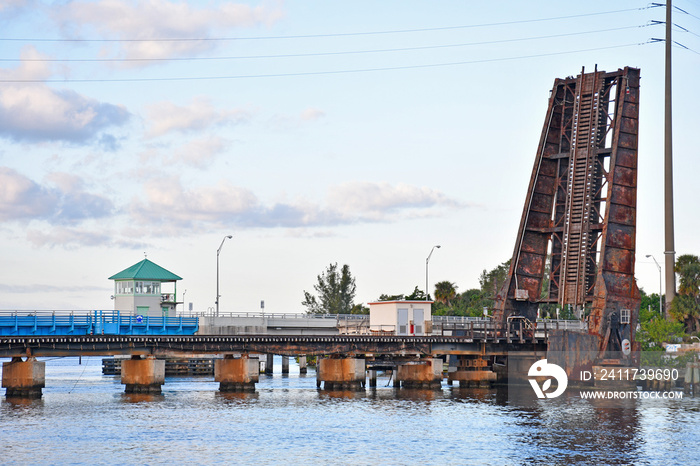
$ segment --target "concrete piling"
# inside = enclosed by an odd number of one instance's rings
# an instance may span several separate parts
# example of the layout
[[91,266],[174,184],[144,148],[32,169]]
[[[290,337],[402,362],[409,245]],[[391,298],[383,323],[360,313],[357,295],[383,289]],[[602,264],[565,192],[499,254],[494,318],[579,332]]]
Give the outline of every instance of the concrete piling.
[[457,359],[457,366],[448,373],[448,382],[451,386],[454,381],[459,382],[459,388],[487,388],[497,381],[497,374],[489,366],[489,362],[485,359],[478,356],[459,356]]
[[326,358],[318,360],[317,375],[317,387],[321,387],[322,382],[325,390],[361,390],[365,385],[365,360],[352,358],[336,359]]
[[304,354],[304,356],[299,356],[299,370],[300,374],[306,374],[307,372],[307,358]]
[[369,370],[369,385],[372,389],[377,387],[377,370],[371,369],[373,370]]
[[395,387],[397,381],[400,386],[406,388],[412,388],[437,389],[441,387],[442,377],[442,360],[437,358],[429,358],[398,365],[395,377]]
[[289,374],[289,356],[282,356],[282,374]]
[[4,362],[2,368],[2,387],[6,389],[6,397],[10,398],[14,397],[23,398],[41,398],[43,389],[45,385],[45,362],[36,360],[35,358],[31,357],[23,361],[21,357],[13,357],[10,362]]
[[274,355],[272,354],[268,354],[266,355],[265,374],[269,375],[273,374],[273,369]]
[[151,355],[144,359],[139,356],[132,356],[132,358],[122,362],[121,371],[121,383],[125,385],[125,393],[141,393],[160,394],[165,377],[165,361],[157,359]]
[[231,355],[225,355],[223,359],[216,359],[214,365],[215,381],[219,383],[219,392],[228,392],[255,391],[255,385],[259,380],[259,360],[256,358],[250,358],[246,353],[239,358],[235,358]]
[[686,368],[684,383],[684,393],[690,393],[692,392],[694,396],[700,395],[700,363],[694,362],[696,363],[687,363]]

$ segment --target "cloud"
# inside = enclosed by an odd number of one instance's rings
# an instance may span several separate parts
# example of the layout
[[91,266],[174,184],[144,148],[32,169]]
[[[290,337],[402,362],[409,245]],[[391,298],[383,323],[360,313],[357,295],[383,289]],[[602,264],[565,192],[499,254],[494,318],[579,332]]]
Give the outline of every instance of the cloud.
[[322,110],[317,108],[310,107],[297,114],[290,115],[276,114],[269,119],[268,124],[271,129],[275,131],[284,131],[295,130],[299,128],[304,124],[317,121],[325,117],[326,113]]
[[83,229],[59,226],[47,229],[29,229],[27,232],[27,240],[36,247],[53,247],[59,245],[67,249],[95,246],[102,246],[113,242],[111,235],[107,230],[91,231]]
[[324,227],[371,222],[390,222],[418,217],[441,215],[445,208],[460,208],[464,205],[434,190],[404,185],[392,186],[387,183],[347,183],[330,189],[327,206],[302,200],[265,205],[249,189],[233,186],[224,180],[215,186],[184,189],[178,179],[163,179],[149,181],[144,188],[144,195],[134,199],[130,206],[130,213],[135,222],[144,225],[160,225],[198,230],[235,225],[242,228],[301,228]]
[[[76,35],[86,31],[95,30],[104,37],[126,39],[130,41],[119,42],[118,49],[105,49],[102,53],[123,58],[160,59],[195,55],[212,49],[219,42],[209,40],[215,31],[226,31],[232,28],[252,27],[272,24],[282,17],[281,9],[227,2],[211,4],[209,8],[198,8],[186,2],[172,2],[164,0],[101,0],[96,2],[88,1],[71,1],[55,9],[55,18],[66,32]],[[134,39],[184,39],[197,38],[202,40],[179,40],[139,41]],[[125,66],[145,66],[149,62],[131,62]]]
[[27,0],[0,0],[0,13],[4,14],[25,8],[31,2]]
[[356,182],[349,182],[330,188],[328,198],[329,207],[343,218],[353,218],[371,221],[377,221],[388,220],[393,215],[401,211],[405,217],[406,211],[415,211],[427,210],[439,207],[461,207],[460,203],[433,189],[400,184],[393,186],[388,183]]
[[325,112],[319,109],[315,108],[308,108],[301,112],[300,118],[304,121],[313,121],[325,117]]
[[54,173],[48,177],[49,185],[43,186],[31,180],[25,176],[8,167],[0,167],[0,221],[19,221],[44,220],[56,225],[75,224],[85,220],[105,217],[111,214],[114,209],[112,202],[105,197],[89,193],[84,188],[84,182],[78,176],[62,173]]
[[239,109],[226,111],[216,110],[208,98],[194,98],[189,106],[179,106],[169,102],[163,102],[151,105],[147,109],[150,126],[146,136],[150,138],[161,136],[171,132],[188,132],[198,130],[202,130],[215,125],[233,124],[247,122],[251,116],[249,111]]
[[218,154],[223,152],[226,148],[227,144],[225,140],[219,137],[207,137],[193,140],[173,152],[171,159],[168,163],[180,163],[197,168],[205,168],[211,163]]
[[142,224],[174,224],[183,227],[192,227],[206,223],[220,223],[256,210],[258,206],[258,200],[252,192],[244,188],[235,187],[225,182],[220,182],[217,186],[200,188],[196,190],[185,190],[177,180],[162,178],[148,181],[144,187],[145,203],[136,198],[131,204],[131,214]]
[[21,55],[22,61],[16,69],[0,69],[0,79],[17,82],[7,82],[0,89],[0,135],[15,141],[27,141],[31,142],[52,141],[85,142],[91,140],[104,129],[124,124],[131,115],[124,107],[101,102],[81,95],[71,90],[59,90],[51,88],[41,82],[23,83],[18,81],[42,81],[52,75],[53,71],[44,62],[34,62],[29,60],[44,57],[30,46],[24,48]]

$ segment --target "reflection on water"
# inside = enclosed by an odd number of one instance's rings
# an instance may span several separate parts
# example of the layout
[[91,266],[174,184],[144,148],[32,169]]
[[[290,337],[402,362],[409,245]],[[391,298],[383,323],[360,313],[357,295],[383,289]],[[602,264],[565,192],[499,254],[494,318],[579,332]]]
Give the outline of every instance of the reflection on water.
[[164,400],[164,395],[160,394],[136,393],[121,393],[121,401],[124,403],[149,403],[156,402]]
[[424,464],[695,464],[699,451],[696,432],[700,431],[700,399],[666,400],[628,400],[615,406],[581,398],[569,392],[557,399],[519,402],[508,397],[507,389],[462,388],[445,386],[440,390],[390,388],[388,379],[378,381],[378,387],[355,392],[317,390],[313,372],[301,377],[293,372],[287,377],[261,375],[255,393],[220,393],[213,378],[167,378],[162,395],[126,394],[118,378],[101,376],[99,363],[66,359],[47,362],[45,396],[40,400],[1,400],[0,405],[0,446],[4,464],[62,464],[66,463],[101,464],[213,464]]
[[219,392],[217,391],[215,395],[217,400],[225,404],[227,403],[231,403],[239,405],[244,405],[255,401],[259,399],[259,393],[255,392]]

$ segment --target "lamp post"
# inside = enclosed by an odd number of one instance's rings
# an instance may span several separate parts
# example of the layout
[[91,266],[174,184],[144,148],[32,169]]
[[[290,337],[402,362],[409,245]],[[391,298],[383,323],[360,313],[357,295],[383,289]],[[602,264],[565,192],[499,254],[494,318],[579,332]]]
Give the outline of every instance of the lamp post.
[[219,289],[219,256],[224,243],[226,239],[231,239],[233,235],[229,235],[224,237],[221,243],[221,244],[217,250],[217,288],[215,304],[216,304],[216,315],[218,318],[219,314],[219,300],[220,296]]
[[438,245],[435,245],[431,250],[427,258],[426,259],[426,279],[425,296],[425,300],[428,301],[428,266],[430,258],[435,248],[439,248],[442,246]]
[[646,258],[652,258],[654,261],[659,271],[659,283],[660,281],[659,288],[659,300],[660,312],[662,316],[664,314],[662,304],[662,270],[660,265],[654,257],[653,255],[646,255]]

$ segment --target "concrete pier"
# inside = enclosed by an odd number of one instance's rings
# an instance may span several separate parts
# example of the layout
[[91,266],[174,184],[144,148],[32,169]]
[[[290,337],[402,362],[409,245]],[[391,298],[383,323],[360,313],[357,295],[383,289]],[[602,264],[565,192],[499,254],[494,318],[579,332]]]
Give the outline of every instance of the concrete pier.
[[300,374],[306,374],[307,372],[307,358],[304,354],[304,356],[299,356],[299,370]]
[[223,359],[216,359],[214,363],[214,371],[215,381],[220,383],[219,388],[220,392],[230,392],[251,391],[255,391],[255,385],[259,380],[259,360],[256,358],[250,358],[245,354],[239,358],[235,358],[231,355],[225,355]]
[[443,363],[442,359],[434,358],[429,358],[398,365],[395,379],[403,388],[429,388],[436,389],[441,388]]
[[289,356],[282,356],[282,374],[289,374]]
[[152,355],[142,360],[140,356],[132,356],[132,358],[122,362],[121,371],[121,383],[125,385],[125,393],[143,393],[160,394],[165,377],[165,361],[156,359]]
[[684,381],[684,389],[685,393],[690,393],[692,392],[694,396],[700,395],[700,363],[687,363]]
[[265,374],[269,375],[273,374],[273,369],[274,355],[272,354],[268,354],[266,355]]
[[488,360],[480,357],[468,356],[459,356],[457,359],[457,366],[449,370],[448,375],[448,382],[451,386],[454,381],[458,381],[460,388],[470,387],[475,388],[487,388],[497,381],[497,374],[489,366]]
[[42,394],[42,389],[45,385],[45,362],[36,360],[35,358],[31,357],[23,361],[21,357],[13,357],[10,362],[4,362],[2,368],[2,387],[6,389],[6,397],[37,398],[41,398]]
[[318,361],[317,374],[317,387],[321,387],[322,382],[325,390],[359,390],[365,386],[365,360],[352,358],[336,359],[325,358]]
[[369,372],[369,385],[372,389],[373,388],[377,387],[377,370],[372,369],[372,370],[367,371]]

